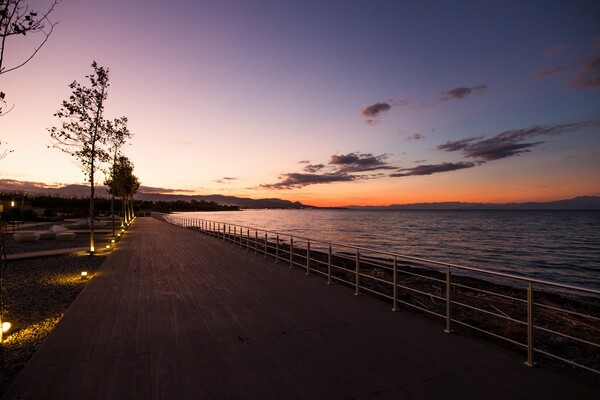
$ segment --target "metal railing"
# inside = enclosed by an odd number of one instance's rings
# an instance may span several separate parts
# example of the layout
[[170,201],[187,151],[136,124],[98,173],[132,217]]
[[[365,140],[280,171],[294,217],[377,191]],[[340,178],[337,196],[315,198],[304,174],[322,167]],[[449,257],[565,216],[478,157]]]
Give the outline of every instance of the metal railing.
[[336,282],[354,289],[354,294],[369,293],[390,303],[394,312],[402,307],[417,310],[444,321],[444,332],[451,333],[457,328],[465,328],[501,341],[526,353],[526,365],[533,366],[540,357],[561,362],[600,375],[600,291],[592,289],[436,261],[389,252],[325,241],[222,222],[169,215],[166,219],[174,224],[203,233],[288,266],[302,268],[307,273],[323,276],[329,284]]

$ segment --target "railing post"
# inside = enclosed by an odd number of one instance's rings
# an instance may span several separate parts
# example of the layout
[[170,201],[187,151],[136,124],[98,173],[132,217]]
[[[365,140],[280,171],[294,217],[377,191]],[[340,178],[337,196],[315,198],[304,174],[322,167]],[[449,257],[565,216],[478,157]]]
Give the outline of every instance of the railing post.
[[310,240],[307,239],[307,244],[306,263],[306,274],[308,277],[310,270]]
[[397,256],[394,256],[393,265],[393,306],[392,311],[398,311],[397,304]]
[[360,282],[360,250],[356,248],[356,255],[355,276],[355,296],[359,296]]
[[332,247],[331,243],[329,243],[328,250],[328,266],[327,283],[328,285],[331,284],[331,276],[332,258]]
[[267,252],[268,248],[267,250],[268,238],[268,234],[269,233],[265,232],[265,236],[264,249],[264,258],[267,258]]
[[293,236],[291,236],[290,239],[290,250],[289,265],[289,269],[292,269],[293,265]]
[[446,280],[446,326],[444,332],[448,333],[452,333],[451,324],[451,267],[447,267]]
[[534,357],[533,338],[533,299],[534,295],[533,290],[533,283],[528,281],[527,298],[527,360],[525,363],[527,366],[532,367],[535,365]]
[[250,230],[251,229],[247,228],[247,232],[246,249],[248,253],[250,246]]
[[276,253],[275,262],[278,263],[279,257],[279,236],[277,233],[276,238]]
[[257,254],[258,244],[258,233],[256,229],[255,230],[255,241],[254,245],[255,254]]

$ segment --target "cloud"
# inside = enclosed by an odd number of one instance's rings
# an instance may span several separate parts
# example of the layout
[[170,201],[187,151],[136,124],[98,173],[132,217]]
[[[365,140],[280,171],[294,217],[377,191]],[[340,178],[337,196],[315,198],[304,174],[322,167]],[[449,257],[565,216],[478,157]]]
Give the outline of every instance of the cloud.
[[305,160],[300,163],[305,165],[303,169],[304,173],[287,173],[280,175],[279,182],[272,184],[264,184],[259,186],[263,188],[278,189],[287,189],[298,188],[314,184],[318,184],[338,182],[344,182],[367,179],[373,179],[384,175],[381,174],[364,174],[370,172],[381,170],[397,169],[397,167],[387,163],[388,154],[376,155],[369,153],[354,152],[340,155],[335,154],[331,156],[327,164],[313,164]]
[[145,186],[141,185],[138,191],[139,193],[152,194],[163,194],[186,193],[190,193],[194,192],[194,190],[182,189],[174,189],[155,187]]
[[15,191],[38,192],[42,192],[51,189],[58,189],[65,186],[60,184],[49,184],[40,182],[26,181],[21,181],[10,179],[0,179],[0,189],[4,190]]
[[410,102],[410,100],[408,99],[403,99],[401,100],[397,100],[392,102],[392,105],[395,106],[407,106]]
[[376,117],[382,113],[385,112],[389,111],[391,109],[391,105],[389,103],[385,102],[379,102],[368,106],[361,110],[362,115],[372,118]]
[[316,173],[325,168],[325,165],[323,164],[308,164],[302,169],[306,172],[311,173]]
[[344,181],[351,181],[357,178],[355,176],[342,174],[315,174],[293,173],[288,173],[280,176],[280,181],[274,184],[264,184],[259,186],[264,188],[277,189],[286,189],[299,188],[313,184],[320,184]]
[[215,182],[222,184],[224,184],[229,183],[238,179],[239,178],[233,177],[223,177],[223,178],[215,180]]
[[560,74],[564,72],[563,68],[559,66],[557,66],[550,69],[538,71],[536,71],[532,74],[534,78],[538,78],[550,76]]
[[547,136],[554,136],[589,128],[596,127],[600,127],[600,119],[599,117],[577,122],[549,125],[535,125],[527,128],[510,130],[499,133],[488,139],[484,139],[481,136],[468,138],[456,141],[449,141],[444,144],[437,146],[438,150],[449,152],[461,151],[465,157],[473,158],[482,161],[490,161],[509,157],[530,151],[529,149],[545,142],[543,141],[527,142],[523,142],[534,137]]
[[378,122],[375,118],[377,118],[380,114],[388,111],[391,109],[391,105],[387,102],[379,102],[368,106],[361,110],[361,114],[369,119],[364,120],[368,125],[373,125]]
[[412,135],[410,135],[406,137],[406,139],[407,141],[416,140],[416,141],[421,140],[426,138],[426,136],[422,134],[418,133]]
[[389,177],[405,177],[409,176],[430,175],[436,173],[445,172],[469,168],[476,166],[479,163],[471,162],[458,162],[454,163],[446,162],[438,164],[421,165],[411,168],[399,169],[397,173],[390,174]]
[[346,155],[332,155],[328,164],[337,168],[336,173],[347,173],[362,172],[386,169],[394,169],[395,167],[388,165],[386,162],[387,154],[376,156],[370,153],[363,154],[361,153],[350,153]]
[[445,92],[440,96],[440,100],[462,99],[471,93],[478,94],[478,95],[484,93],[488,89],[488,85],[478,85],[473,87],[459,87],[449,90]]
[[580,65],[576,75],[569,85],[570,87],[577,88],[591,89],[600,88],[600,52],[588,58]]

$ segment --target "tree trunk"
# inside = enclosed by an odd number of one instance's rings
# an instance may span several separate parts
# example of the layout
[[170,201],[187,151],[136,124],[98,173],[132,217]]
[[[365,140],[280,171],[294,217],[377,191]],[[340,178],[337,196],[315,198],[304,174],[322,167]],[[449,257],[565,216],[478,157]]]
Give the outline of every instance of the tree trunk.
[[113,158],[112,182],[112,188],[111,203],[111,207],[112,229],[112,236],[115,237],[115,217],[114,213],[115,213],[114,207],[115,197],[115,170],[117,158],[117,152],[115,148],[114,159]]

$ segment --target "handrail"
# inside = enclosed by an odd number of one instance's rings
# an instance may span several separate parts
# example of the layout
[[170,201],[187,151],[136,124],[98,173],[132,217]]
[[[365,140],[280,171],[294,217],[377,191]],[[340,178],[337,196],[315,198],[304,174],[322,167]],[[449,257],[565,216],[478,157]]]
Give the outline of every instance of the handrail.
[[[451,333],[455,324],[512,344],[527,350],[527,366],[535,365],[534,355],[543,355],[595,373],[600,375],[600,361],[591,359],[595,366],[584,365],[581,360],[566,358],[553,353],[546,347],[540,348],[538,342],[551,343],[553,336],[572,341],[574,346],[588,346],[599,347],[597,330],[589,333],[576,332],[579,337],[570,332],[560,332],[556,321],[547,322],[546,326],[540,324],[549,314],[547,310],[580,318],[584,324],[599,320],[598,316],[559,307],[535,302],[535,297],[553,292],[537,290],[534,286],[568,290],[600,298],[600,290],[512,274],[470,267],[391,252],[327,241],[291,234],[234,224],[167,214],[166,219],[171,223],[196,230],[250,251],[289,265],[290,270],[295,266],[304,269],[307,275],[314,272],[327,278],[328,285],[334,281],[354,289],[357,296],[364,292],[372,293],[392,302],[392,310],[397,312],[399,303],[446,320],[444,332]],[[600,303],[588,300],[585,305],[600,314]],[[472,277],[479,275],[496,277],[490,281]],[[492,330],[506,329],[512,338]],[[469,304],[469,301],[488,302],[484,306]],[[480,319],[475,322],[469,312],[476,312]],[[513,290],[520,291],[523,297],[514,297]],[[491,295],[483,298],[469,292]],[[489,321],[484,318],[493,318],[505,322]],[[495,306],[508,308],[505,313]],[[456,274],[457,271],[467,271],[464,275]],[[515,282],[521,282],[520,287],[515,287]],[[486,305],[495,311],[483,309]]]
[[375,249],[359,246],[345,244],[331,241],[327,241],[276,231],[246,226],[209,220],[202,221],[214,222],[220,224],[225,224],[242,228],[261,231],[269,234],[278,235],[282,235],[295,238],[324,244],[347,248],[401,258],[407,260],[420,262],[430,264],[438,265],[442,267],[450,267],[462,270],[511,279],[558,287],[563,289],[579,291],[600,296],[600,290],[598,290],[581,286],[561,283],[547,280],[525,277],[518,275],[465,266],[456,264],[438,261],[417,257],[411,256],[404,254]]

